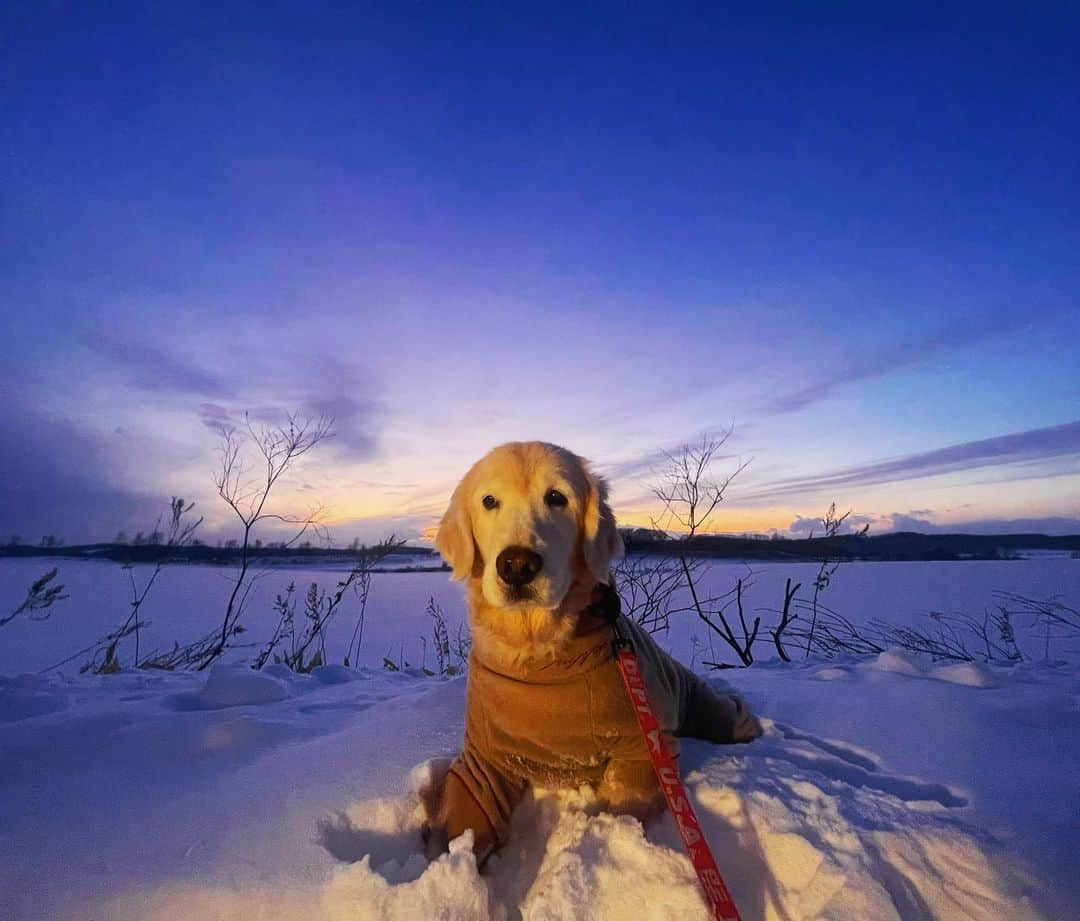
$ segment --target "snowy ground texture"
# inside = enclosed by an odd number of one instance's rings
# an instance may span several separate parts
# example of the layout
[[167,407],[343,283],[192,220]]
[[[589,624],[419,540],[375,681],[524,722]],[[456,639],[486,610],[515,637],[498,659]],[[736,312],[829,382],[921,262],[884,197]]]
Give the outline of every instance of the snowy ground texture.
[[[430,866],[419,854],[417,784],[457,749],[462,729],[464,681],[327,666],[308,676],[223,665],[207,675],[126,673],[100,678],[0,677],[0,919],[411,919],[685,919],[707,917],[693,874],[668,816],[650,826],[597,812],[589,791],[538,794],[518,811],[512,842],[480,875],[464,839]],[[765,664],[733,677],[766,721],[766,736],[748,747],[686,743],[681,767],[707,835],[746,921],[757,919],[1003,919],[1080,917],[1080,682],[1074,669],[1046,664],[992,670],[972,665],[938,667],[897,653],[873,658],[787,666]]]

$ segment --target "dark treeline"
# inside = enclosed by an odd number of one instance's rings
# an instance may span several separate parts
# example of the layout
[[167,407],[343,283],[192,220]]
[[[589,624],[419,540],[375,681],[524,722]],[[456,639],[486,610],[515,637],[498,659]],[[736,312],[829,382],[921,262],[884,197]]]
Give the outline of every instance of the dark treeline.
[[[970,534],[929,534],[898,532],[872,536],[854,534],[802,539],[750,536],[698,535],[680,543],[653,532],[630,529],[623,534],[628,552],[664,555],[682,553],[714,558],[789,561],[814,561],[826,556],[836,560],[903,561],[995,560],[1016,558],[1021,551],[1046,550],[1080,555],[1080,535],[1052,536],[1037,534],[980,535]],[[235,564],[242,552],[237,546],[198,544],[182,547],[169,547],[159,544],[99,543],[67,546],[32,546],[20,544],[0,545],[0,556],[17,557],[41,556],[98,559],[122,562],[156,562],[164,559],[194,563]],[[247,549],[250,559],[320,563],[347,562],[356,558],[356,548],[258,546]],[[390,555],[429,556],[432,563],[421,568],[440,568],[438,557],[432,548],[410,546]]]
[[675,554],[679,552],[717,558],[764,560],[813,561],[826,557],[837,560],[890,561],[943,561],[973,559],[991,560],[1016,558],[1021,551],[1044,550],[1080,554],[1080,535],[1052,536],[1037,534],[984,535],[966,534],[926,534],[911,532],[895,532],[879,535],[851,534],[803,539],[698,535],[687,541],[678,543],[646,534],[633,535],[627,543],[628,550],[642,553]]
[[[218,546],[201,543],[177,547],[153,543],[103,543],[63,546],[33,546],[20,544],[0,546],[0,556],[15,557],[34,557],[41,556],[106,560],[123,563],[154,563],[162,561],[233,565],[241,558],[243,550],[232,542]],[[355,561],[364,548],[331,548],[319,546],[296,546],[288,547],[265,545],[246,549],[248,558],[258,560],[300,562],[308,561],[320,564]],[[433,549],[419,547],[408,547],[387,555],[387,562],[392,563],[395,556],[431,556],[431,564],[422,568],[441,568],[439,560]]]

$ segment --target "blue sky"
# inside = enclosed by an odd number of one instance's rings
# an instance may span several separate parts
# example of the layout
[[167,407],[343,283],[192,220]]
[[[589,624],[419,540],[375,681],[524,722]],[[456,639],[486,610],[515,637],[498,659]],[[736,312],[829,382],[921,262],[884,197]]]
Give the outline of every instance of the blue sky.
[[900,527],[1080,531],[1080,72],[1075,53],[1080,14],[1060,4],[887,11],[863,6],[643,9],[468,6],[134,6],[8,4],[0,21],[0,83],[4,112],[0,166],[0,266],[5,454],[0,496],[0,532],[88,539],[148,526],[172,493],[195,497],[212,533],[228,522],[211,488],[217,420],[290,407],[335,415],[339,437],[284,484],[280,503],[292,509],[315,497],[331,506],[337,537],[419,534],[437,518],[455,480],[487,448],[510,437],[551,439],[590,457],[613,478],[617,513],[632,523],[654,514],[646,486],[657,452],[734,422],[733,452],[753,463],[732,489],[718,530],[799,530],[833,500],[879,530]]

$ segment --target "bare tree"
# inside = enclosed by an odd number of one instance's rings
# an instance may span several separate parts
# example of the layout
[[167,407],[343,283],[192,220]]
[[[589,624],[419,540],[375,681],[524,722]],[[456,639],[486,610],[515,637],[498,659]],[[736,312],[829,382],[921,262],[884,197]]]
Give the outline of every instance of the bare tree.
[[895,625],[876,620],[872,621],[869,628],[877,633],[881,645],[928,655],[934,660],[1000,662],[1017,662],[1023,658],[1017,643],[1010,615],[1007,611],[993,611],[987,610],[981,618],[966,614],[947,614],[943,612],[931,612],[928,616],[934,626],[927,628],[917,626]]
[[[190,545],[196,531],[204,519],[200,516],[197,520],[185,520],[186,516],[194,509],[195,502],[185,503],[184,498],[172,497],[170,505],[170,517],[167,529],[166,547],[177,549]],[[135,579],[135,568],[129,560],[122,566],[128,573],[132,592],[131,611],[128,622],[134,625],[135,649],[135,660],[137,664],[140,656],[140,611],[145,600],[168,558],[158,560],[149,578],[140,590]],[[160,533],[160,518],[153,532]]]
[[275,663],[282,663],[297,672],[309,672],[315,667],[328,661],[325,644],[328,627],[342,609],[342,601],[350,591],[358,601],[358,615],[344,658],[345,667],[356,662],[362,641],[363,627],[373,568],[405,544],[392,536],[371,547],[357,547],[357,560],[347,575],[328,594],[312,581],[305,596],[303,627],[297,632],[295,616],[295,583],[290,583],[284,595],[278,594],[273,605],[280,618],[273,635],[256,658],[252,668],[260,669],[272,658]]
[[776,627],[770,630],[778,654],[783,661],[790,662],[791,660],[783,645],[783,636],[785,632],[793,622],[797,616],[791,609],[792,603],[798,591],[801,587],[801,583],[796,583],[793,587],[791,578],[786,578],[784,604],[779,613],[780,617]]
[[252,531],[262,522],[271,521],[296,527],[295,533],[284,544],[290,547],[309,531],[325,536],[321,526],[322,508],[315,508],[307,516],[291,516],[269,511],[267,505],[270,495],[284,473],[300,458],[332,435],[332,419],[324,416],[301,419],[296,413],[288,413],[284,425],[254,425],[245,413],[245,428],[223,427],[221,431],[221,462],[214,481],[219,495],[240,521],[243,535],[239,543],[241,559],[216,640],[203,651],[197,669],[202,671],[223,654],[235,632],[254,580],[249,577]]
[[[866,655],[880,653],[892,647],[928,656],[934,661],[977,662],[1011,664],[1024,659],[1017,637],[1015,619],[1027,617],[1032,631],[1039,630],[1043,624],[1041,612],[1060,604],[1057,599],[1038,601],[1009,593],[995,593],[1001,602],[993,608],[987,608],[981,616],[962,613],[929,612],[929,625],[899,625],[876,619],[861,627],[820,603],[818,607],[818,620],[812,640],[809,628],[800,622],[791,630],[794,637],[810,642],[813,653],[830,657],[840,654]],[[801,607],[810,610],[810,602],[801,602]]]
[[[818,618],[819,597],[822,592],[830,586],[832,576],[836,573],[841,561],[834,553],[833,542],[851,514],[851,510],[838,517],[834,501],[821,519],[824,531],[819,560],[819,569],[815,577],[811,607],[811,624],[806,637],[805,656],[809,656],[813,644]],[[865,524],[855,535],[862,536],[866,534],[869,526]],[[810,539],[814,536],[811,530]]]
[[[750,580],[738,579],[734,591],[734,603],[739,619],[742,636],[741,640],[737,638],[726,617],[726,611],[729,607],[730,601],[717,607],[713,602],[714,614],[718,623],[714,623],[704,616],[705,622],[729,644],[737,653],[745,668],[753,664],[753,649],[760,627],[760,616],[755,617],[752,627],[748,627],[744,611],[743,598],[744,587],[752,584]],[[714,661],[703,661],[704,664],[714,668],[727,668],[732,666]],[[731,598],[729,592],[724,598]]]
[[712,436],[703,433],[700,444],[685,444],[675,452],[664,451],[665,466],[654,474],[656,479],[652,486],[653,493],[662,503],[664,511],[659,522],[653,524],[666,531],[674,525],[683,532],[684,539],[691,539],[702,529],[722,501],[729,485],[750,463],[739,460],[733,471],[718,479],[713,476],[714,461],[731,459],[731,455],[720,455],[721,451],[733,434],[733,427]]
[[25,613],[31,620],[42,620],[47,618],[51,612],[51,607],[60,601],[67,599],[69,595],[63,594],[64,588],[63,584],[49,585],[56,577],[59,571],[54,567],[30,584],[25,600],[11,611],[8,615],[0,616],[0,627],[4,626],[19,616]]
[[[320,508],[301,518],[272,512],[266,507],[272,490],[295,461],[331,435],[331,420],[324,417],[302,420],[290,413],[282,426],[256,426],[245,416],[245,428],[221,428],[221,464],[213,479],[219,495],[242,522],[242,541],[232,543],[241,551],[241,559],[223,615],[222,626],[183,646],[177,640],[170,649],[152,652],[136,662],[139,668],[170,670],[187,669],[203,670],[219,659],[245,629],[239,622],[250,592],[259,577],[250,575],[253,528],[268,519],[297,526],[293,537],[282,545],[289,546],[310,530],[325,534],[320,527]],[[142,623],[138,613],[159,570],[154,571],[149,584],[139,591],[133,579],[132,613],[120,628],[72,658],[89,651],[94,654],[83,670],[114,671],[120,668],[116,650],[123,639],[137,634]],[[140,531],[132,541],[137,545],[165,542],[167,546],[193,543],[193,532],[202,519],[187,527],[176,514],[178,500],[174,500],[174,517],[167,535],[157,526],[148,537]]]
[[358,601],[357,614],[343,664],[348,667],[357,663],[363,638],[366,615],[366,606],[370,592],[372,576],[377,565],[381,563],[389,556],[401,550],[406,546],[406,542],[392,535],[371,546],[359,545],[355,538],[350,548],[358,555],[353,570],[356,575],[351,587]]
[[[703,435],[700,444],[687,444],[675,452],[664,452],[666,466],[656,474],[653,491],[664,507],[660,519],[653,524],[662,530],[674,525],[683,530],[678,546],[678,559],[692,608],[699,618],[734,651],[742,665],[749,666],[753,661],[752,647],[758,635],[761,620],[756,617],[752,626],[748,626],[743,612],[742,595],[747,583],[740,579],[733,591],[711,597],[703,597],[699,591],[698,568],[690,564],[686,550],[692,540],[707,523],[723,499],[727,489],[735,478],[750,463],[720,453],[732,434],[731,428],[715,436]],[[718,478],[713,476],[713,465],[717,460],[736,459],[736,465],[730,473]],[[737,607],[742,636],[737,635],[726,614],[733,603]],[[717,662],[708,662],[714,667],[723,667]]]
[[1059,596],[1052,596],[1043,600],[1034,599],[1011,592],[1000,591],[995,593],[1000,614],[1006,617],[1031,618],[1031,630],[1038,633],[1044,644],[1044,659],[1049,660],[1051,639],[1070,640],[1080,637],[1080,610],[1064,604]]
[[[667,557],[651,557],[635,554],[627,554],[612,567],[614,586],[621,600],[623,613],[651,633],[668,631],[671,615],[681,609],[676,605],[677,595],[683,583],[683,569],[678,559]],[[687,561],[692,571],[698,568],[702,562],[699,558]]]
[[[137,579],[134,565],[129,559],[121,564],[121,569],[127,574],[131,589],[130,611],[119,627],[70,656],[44,670],[49,671],[88,655],[79,672],[91,671],[97,674],[113,674],[121,669],[120,644],[127,638],[134,637],[134,648],[132,662],[137,668],[156,667],[151,658],[141,659],[140,632],[148,624],[141,615],[146,600],[163,568],[174,560],[167,552],[157,557],[154,567],[146,581],[140,586]],[[192,544],[193,536],[203,519],[192,520],[186,517],[194,508],[194,502],[189,503],[179,497],[171,497],[168,527],[162,532],[166,548],[177,550]],[[161,521],[160,517],[154,531],[160,531]]]
[[[433,644],[435,651],[438,675],[457,675],[457,668],[452,663],[450,638],[444,612],[432,595],[429,599],[426,609],[427,614],[432,618],[432,630]],[[426,641],[424,645],[426,653]]]
[[453,653],[459,664],[458,669],[459,673],[463,672],[467,666],[472,645],[472,639],[467,620],[461,620],[458,625],[453,646]]
[[817,617],[813,638],[810,637],[810,629],[806,618],[798,619],[797,614],[790,617],[789,633],[796,642],[800,641],[811,646],[811,651],[829,657],[841,654],[868,655],[882,653],[889,644],[877,631],[858,626],[842,615],[819,602],[815,609],[809,601],[795,600],[791,607],[805,615],[813,611]]
[[[119,649],[121,642],[130,636],[134,638],[134,653],[132,661],[138,668],[142,666],[140,643],[142,628],[147,624],[141,617],[144,603],[163,569],[172,559],[167,555],[157,559],[145,582],[139,585],[134,564],[129,559],[120,566],[128,577],[131,593],[130,610],[128,616],[117,629],[99,640],[91,647],[83,651],[91,653],[90,657],[84,664],[81,671],[92,671],[98,674],[110,674],[119,671],[121,664]],[[170,502],[169,520],[165,532],[161,530],[161,517],[152,532],[163,536],[156,542],[176,551],[189,545],[204,518],[192,519],[186,517],[193,511],[195,503],[173,496]]]

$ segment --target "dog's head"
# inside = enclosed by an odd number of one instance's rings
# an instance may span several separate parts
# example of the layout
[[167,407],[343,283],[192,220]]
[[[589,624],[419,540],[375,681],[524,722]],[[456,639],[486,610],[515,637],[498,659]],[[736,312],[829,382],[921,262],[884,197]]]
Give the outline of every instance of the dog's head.
[[558,608],[576,577],[607,582],[611,561],[624,550],[607,498],[606,482],[589,470],[586,461],[563,448],[542,442],[514,442],[495,448],[471,468],[454,492],[437,534],[436,546],[457,579],[478,578],[487,604],[502,608]]

